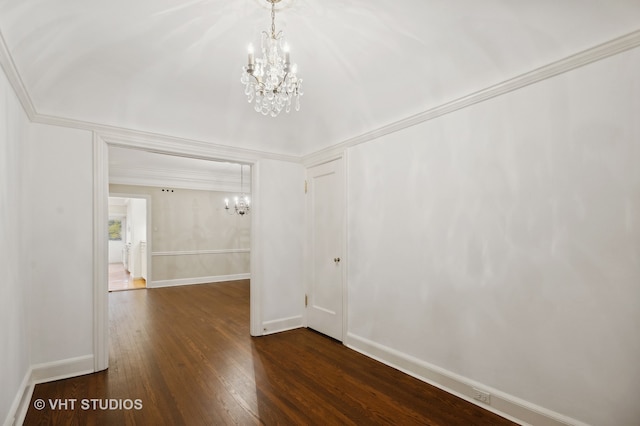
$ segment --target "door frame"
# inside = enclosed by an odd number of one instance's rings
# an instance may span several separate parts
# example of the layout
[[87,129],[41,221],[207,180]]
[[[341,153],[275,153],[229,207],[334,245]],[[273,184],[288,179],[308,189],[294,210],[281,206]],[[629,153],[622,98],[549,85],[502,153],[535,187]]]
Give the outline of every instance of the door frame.
[[[348,228],[347,224],[348,220],[348,151],[344,150],[343,152],[313,163],[305,164],[305,178],[308,183],[308,169],[338,160],[341,160],[342,183],[344,187],[342,205],[343,209],[342,234],[342,256],[341,260],[342,268],[342,345],[348,345],[348,267],[349,263],[348,248]],[[305,200],[305,214],[307,215],[305,227],[305,246],[304,261],[305,265],[304,280],[304,289],[305,295],[309,294],[311,286],[309,269],[312,261],[311,254],[311,242],[308,237],[310,224],[308,215],[309,199],[308,196]],[[308,320],[307,309],[305,305],[304,312],[304,327],[308,327]]]
[[[252,208],[252,226],[257,223],[256,216],[259,210],[259,204],[255,203],[258,185],[258,173],[253,172],[259,158],[256,152],[247,150],[243,156],[242,150],[231,150],[227,147],[193,141],[172,139],[145,139],[137,134],[130,137],[117,134],[98,133],[93,131],[93,183],[94,187],[93,198],[93,335],[94,371],[106,370],[109,366],[108,291],[108,208],[109,186],[109,147],[127,148],[175,156],[216,161],[225,161],[245,164],[252,166],[252,197],[254,201]],[[261,307],[259,301],[261,277],[257,273],[255,277],[253,265],[250,285],[250,331],[253,336],[261,335]],[[257,240],[257,232],[251,232],[250,248],[252,265],[259,256],[256,248],[261,246]],[[148,256],[152,252],[148,249]]]

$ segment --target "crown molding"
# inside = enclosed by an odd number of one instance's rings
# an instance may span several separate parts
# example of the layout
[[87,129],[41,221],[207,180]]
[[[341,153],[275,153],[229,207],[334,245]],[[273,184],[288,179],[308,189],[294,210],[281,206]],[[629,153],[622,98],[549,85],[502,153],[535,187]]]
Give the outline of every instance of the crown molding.
[[21,104],[26,114],[30,121],[34,121],[34,117],[37,115],[34,104],[18,71],[9,50],[3,35],[0,30],[0,65],[4,71],[6,76]]
[[271,159],[290,162],[300,162],[300,157],[296,156],[236,147],[219,143],[178,137],[100,124],[48,115],[36,114],[33,121],[37,123],[68,127],[94,132],[104,142],[111,146],[143,150],[144,151],[199,159],[219,161],[229,161],[244,164],[251,164],[261,159]]
[[107,125],[86,121],[38,113],[36,108],[17,68],[2,32],[0,30],[0,65],[4,71],[29,120],[34,123],[51,125],[89,131],[97,133],[100,138],[108,144],[122,147],[140,149],[147,151],[201,159],[229,161],[247,164],[253,163],[261,159],[270,159],[300,163],[300,157],[296,156],[271,152],[241,148],[221,143],[183,138]]
[[324,162],[339,155],[349,148],[448,114],[487,100],[509,93],[533,84],[615,55],[640,46],[640,29],[628,34],[609,41],[513,78],[435,107],[414,115],[355,137],[302,157],[301,161],[306,167]]

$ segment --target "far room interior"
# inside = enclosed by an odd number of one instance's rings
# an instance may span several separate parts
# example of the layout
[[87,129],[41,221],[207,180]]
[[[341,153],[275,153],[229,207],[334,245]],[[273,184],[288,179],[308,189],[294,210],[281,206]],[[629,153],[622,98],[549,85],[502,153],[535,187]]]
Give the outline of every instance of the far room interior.
[[131,149],[111,147],[109,151],[109,224],[120,213],[124,226],[122,236],[124,241],[113,241],[109,229],[109,267],[116,281],[124,275],[126,282],[112,284],[110,273],[109,290],[119,285],[126,288],[159,287],[248,279],[250,275],[251,199],[251,165],[174,156]]

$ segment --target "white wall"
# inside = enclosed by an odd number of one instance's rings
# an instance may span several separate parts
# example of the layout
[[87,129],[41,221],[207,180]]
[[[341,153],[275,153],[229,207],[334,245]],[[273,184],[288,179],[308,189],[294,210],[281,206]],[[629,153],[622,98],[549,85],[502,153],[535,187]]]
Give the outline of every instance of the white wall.
[[30,363],[28,333],[27,279],[25,251],[21,236],[27,224],[23,220],[23,211],[21,207],[24,191],[22,170],[24,163],[22,148],[26,138],[28,121],[4,73],[0,67],[0,343],[0,423],[4,424],[15,409],[14,401],[21,390],[21,384],[27,374]]
[[92,150],[91,133],[43,125],[30,124],[6,79],[4,73],[0,73],[0,275],[0,331],[2,340],[0,355],[0,422],[10,422],[17,409],[28,381],[32,379],[31,366],[92,355],[92,288],[93,278],[92,255]]
[[139,243],[147,240],[146,234],[147,232],[147,203],[146,199],[132,198],[130,200],[131,212],[128,216],[132,230],[133,242]]
[[108,246],[108,263],[122,263],[124,259],[123,258],[123,251],[124,245],[122,240],[118,241],[109,241]]
[[252,294],[252,303],[258,303],[261,314],[261,324],[255,324],[252,318],[252,334],[267,334],[302,325],[304,304],[303,283],[304,202],[304,190],[305,168],[300,164],[271,160],[262,160],[257,163],[253,170],[257,176],[259,185],[253,185],[253,203],[254,209],[252,227],[254,246],[252,254],[252,293],[257,285],[261,287],[258,300],[254,299],[256,294]]
[[356,340],[368,341],[474,381],[577,420],[600,425],[633,425],[640,417],[640,253],[640,49],[636,49],[348,150],[349,335]]
[[29,335],[31,344],[31,363],[36,364],[93,355],[93,256],[93,204],[92,137],[90,132],[37,124],[31,124],[29,137],[24,146],[26,155],[25,188],[26,193],[24,219],[28,225],[23,237],[29,256],[27,273],[30,279],[29,301],[31,316]]

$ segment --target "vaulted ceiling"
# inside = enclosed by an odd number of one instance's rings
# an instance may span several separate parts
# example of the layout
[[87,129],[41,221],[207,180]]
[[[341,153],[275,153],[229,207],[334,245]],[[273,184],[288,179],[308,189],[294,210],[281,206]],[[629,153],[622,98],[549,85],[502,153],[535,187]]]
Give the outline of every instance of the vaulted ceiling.
[[239,80],[249,42],[257,43],[261,32],[270,28],[270,4],[265,0],[0,0],[0,31],[23,84],[38,114],[280,154],[302,156],[352,138],[639,29],[640,25],[640,0],[625,0],[283,0],[277,5],[276,28],[284,30],[305,86],[301,110],[273,118],[260,115],[248,103]]

